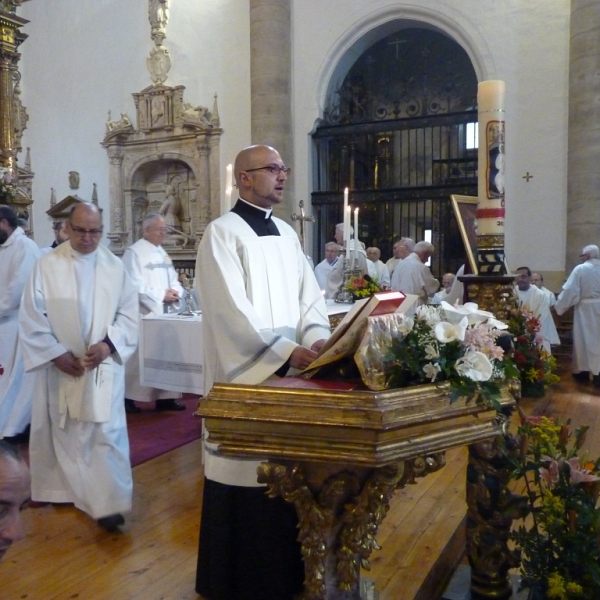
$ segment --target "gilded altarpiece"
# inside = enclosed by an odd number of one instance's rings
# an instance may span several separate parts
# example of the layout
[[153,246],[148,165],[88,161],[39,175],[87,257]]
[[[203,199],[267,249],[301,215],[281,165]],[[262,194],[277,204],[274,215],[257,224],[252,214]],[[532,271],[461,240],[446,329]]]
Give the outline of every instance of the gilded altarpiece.
[[109,116],[102,145],[106,148],[110,162],[109,179],[110,214],[110,230],[108,234],[112,250],[118,255],[122,254],[126,247],[141,238],[141,224],[145,215],[151,212],[163,214],[170,231],[163,245],[174,259],[180,261],[195,260],[197,246],[208,223],[220,215],[219,146],[221,133],[216,96],[212,111],[202,106],[195,107],[184,101],[184,86],[169,87],[159,83],[133,94],[136,110],[135,126],[126,113],[121,113],[120,119],[114,120]]

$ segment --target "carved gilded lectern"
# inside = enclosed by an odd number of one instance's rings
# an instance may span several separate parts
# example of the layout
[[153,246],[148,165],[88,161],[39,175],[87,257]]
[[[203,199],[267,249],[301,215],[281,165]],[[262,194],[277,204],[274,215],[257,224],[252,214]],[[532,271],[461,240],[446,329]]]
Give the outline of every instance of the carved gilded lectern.
[[[445,449],[495,439],[500,433],[496,411],[463,398],[451,404],[447,384],[431,384],[385,391],[322,389],[319,382],[298,380],[297,387],[283,387],[216,384],[208,395],[201,399],[198,413],[205,418],[210,441],[217,443],[222,455],[265,458],[258,471],[258,481],[267,485],[267,492],[273,496],[279,495],[295,506],[299,517],[299,534],[305,566],[305,599],[356,600],[360,598],[360,568],[367,565],[371,551],[377,548],[375,534],[389,507],[389,501],[396,489],[443,466]],[[502,391],[501,403],[507,407],[515,403],[506,386]],[[322,382],[330,388],[335,386],[335,382]]]

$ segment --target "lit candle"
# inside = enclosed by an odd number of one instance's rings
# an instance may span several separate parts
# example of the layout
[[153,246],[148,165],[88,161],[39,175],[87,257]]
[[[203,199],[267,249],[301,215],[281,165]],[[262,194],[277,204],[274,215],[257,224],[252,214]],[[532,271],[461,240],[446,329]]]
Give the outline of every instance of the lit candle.
[[348,211],[349,207],[348,205],[349,191],[347,187],[344,190],[343,218],[343,239],[346,246],[348,241],[350,238],[350,224],[347,218]]
[[228,164],[226,168],[226,175],[225,198],[225,202],[221,212],[223,214],[231,210],[232,183],[232,164]]
[[358,253],[358,246],[359,242],[358,235],[358,214],[359,210],[357,207],[354,211],[354,261],[358,260],[357,259]]

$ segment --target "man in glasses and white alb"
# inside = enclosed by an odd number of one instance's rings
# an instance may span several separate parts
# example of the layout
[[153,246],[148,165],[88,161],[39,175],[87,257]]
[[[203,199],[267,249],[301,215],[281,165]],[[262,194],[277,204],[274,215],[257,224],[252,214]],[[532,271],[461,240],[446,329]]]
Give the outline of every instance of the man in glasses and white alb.
[[[196,265],[196,278],[203,314],[205,361],[205,391],[209,392],[214,382],[258,384],[276,375],[284,376],[290,368],[303,369],[312,362],[330,332],[325,302],[316,279],[304,255],[296,232],[282,220],[272,216],[273,207],[281,203],[289,171],[276,149],[266,146],[253,146],[241,151],[236,158],[234,172],[240,197],[232,210],[209,224],[200,243]],[[257,467],[261,461],[228,458],[219,454],[215,444],[205,442],[205,477],[196,590],[207,600],[253,598],[264,600],[292,600],[293,595],[302,591],[304,572],[297,536],[297,519],[294,508],[279,498],[269,498],[257,480]]]
[[101,244],[102,220],[98,206],[82,201],[74,207],[68,219],[69,240],[41,258],[35,266],[24,291],[19,314],[19,332],[26,371],[35,372],[36,384],[33,402],[30,448],[33,501],[73,504],[93,518],[106,530],[115,531],[124,523],[123,513],[132,509],[132,478],[124,404],[124,365],[137,346],[138,324],[138,307],[137,292],[120,259]]

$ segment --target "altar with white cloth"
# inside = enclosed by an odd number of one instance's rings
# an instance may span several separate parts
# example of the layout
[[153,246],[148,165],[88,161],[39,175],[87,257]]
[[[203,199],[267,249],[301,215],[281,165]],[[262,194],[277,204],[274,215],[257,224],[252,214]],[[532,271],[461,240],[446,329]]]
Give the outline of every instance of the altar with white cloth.
[[[184,316],[177,314],[149,315],[142,318],[140,324],[139,356],[141,385],[183,393],[204,395],[203,355],[204,349],[202,330],[202,316],[199,312],[193,316]],[[353,305],[338,303],[327,300],[327,313],[334,326],[339,319],[335,319],[336,315],[344,315]]]
[[203,354],[202,317],[200,313],[193,316],[184,316],[176,314],[149,315],[141,319],[140,326],[139,354],[141,385],[183,393],[204,395]]

